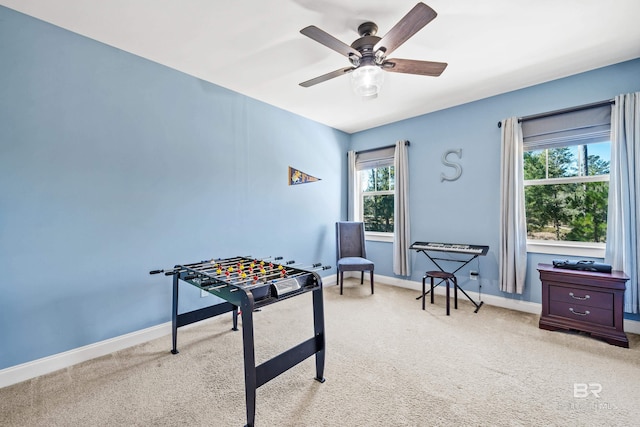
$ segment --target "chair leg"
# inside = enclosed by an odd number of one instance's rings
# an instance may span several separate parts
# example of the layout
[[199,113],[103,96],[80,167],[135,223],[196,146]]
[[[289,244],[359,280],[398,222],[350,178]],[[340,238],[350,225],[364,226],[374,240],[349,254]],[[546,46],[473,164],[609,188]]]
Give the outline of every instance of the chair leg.
[[370,274],[371,290],[371,294],[374,294],[374,274],[373,269],[371,272],[370,270]]
[[361,271],[361,285],[363,284],[364,276],[364,271]]
[[458,305],[457,292],[458,289],[457,280],[454,275],[454,278],[453,276],[452,280],[454,287],[454,308],[457,309],[458,309]]
[[426,290],[426,276],[423,276],[422,283],[422,310],[425,310]]
[[343,293],[343,276],[344,272],[341,271],[340,274],[339,284],[340,286],[340,295],[344,294]]
[[446,315],[449,316],[450,314],[450,281],[447,279],[445,279],[446,285]]
[[434,279],[432,275],[430,283],[430,300],[431,304],[434,304]]

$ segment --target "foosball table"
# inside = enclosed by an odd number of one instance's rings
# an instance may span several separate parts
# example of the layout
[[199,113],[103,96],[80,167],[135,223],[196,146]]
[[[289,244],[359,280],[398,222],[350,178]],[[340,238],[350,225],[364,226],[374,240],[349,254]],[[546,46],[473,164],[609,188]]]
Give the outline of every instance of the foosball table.
[[[172,269],[150,271],[150,275],[162,273],[173,278],[172,327],[172,353],[177,354],[177,332],[180,327],[222,314],[232,312],[233,330],[237,330],[237,322],[239,312],[242,320],[247,426],[254,426],[256,403],[256,389],[309,357],[315,354],[317,381],[324,382],[325,342],[322,281],[317,271],[332,268],[318,264],[313,264],[307,267],[296,267],[293,260],[283,264],[281,257],[260,259],[239,256],[225,259],[215,259],[182,265],[175,265]],[[314,336],[257,366],[255,364],[253,313],[260,308],[307,292],[312,292],[314,327]],[[224,302],[207,307],[178,314],[179,281],[188,283],[221,298]]]

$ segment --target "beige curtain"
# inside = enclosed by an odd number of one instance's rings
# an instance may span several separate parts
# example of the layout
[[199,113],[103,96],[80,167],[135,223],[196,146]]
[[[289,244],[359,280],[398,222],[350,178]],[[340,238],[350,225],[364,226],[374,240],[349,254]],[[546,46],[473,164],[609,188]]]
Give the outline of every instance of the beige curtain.
[[356,155],[355,151],[350,151],[347,153],[348,157],[347,194],[348,194],[347,217],[347,221],[355,221],[358,216],[358,204],[355,199],[358,192],[356,186],[357,182],[356,171]]
[[395,177],[394,234],[393,251],[394,256],[393,261],[393,270],[395,275],[410,276],[411,272],[410,267],[410,256],[409,252],[410,240],[409,195],[409,178],[407,141],[397,141],[395,149],[394,163]]
[[505,292],[523,294],[527,264],[526,241],[526,227],[523,178],[523,153],[522,130],[517,118],[513,117],[503,121],[502,132],[501,177],[501,195],[500,218],[501,216],[499,259],[499,278],[500,290]]
[[608,218],[607,223],[607,239],[605,255],[605,262],[611,264],[614,270],[624,271],[630,278],[626,285],[624,312],[636,313],[640,311],[639,273],[640,257],[640,237],[639,233],[640,207],[640,92],[616,96],[612,109],[611,124],[611,151]]

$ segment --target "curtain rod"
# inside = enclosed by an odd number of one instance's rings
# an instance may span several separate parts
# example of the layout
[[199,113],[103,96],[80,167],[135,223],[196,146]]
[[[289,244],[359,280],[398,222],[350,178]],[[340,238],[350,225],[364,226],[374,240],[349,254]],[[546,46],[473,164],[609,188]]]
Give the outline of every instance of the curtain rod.
[[[547,117],[555,115],[567,113],[608,105],[615,103],[615,99],[608,99],[610,100],[601,101],[589,104],[582,105],[558,110],[526,116],[520,117],[518,118],[518,122],[520,122]],[[502,121],[498,121],[498,128],[502,127]]]
[[[393,148],[397,145],[394,144],[392,145],[391,145],[375,148],[368,149],[355,152],[355,154],[360,154],[373,151],[385,149],[389,148]],[[405,146],[410,146],[410,141],[406,140],[405,142]]]

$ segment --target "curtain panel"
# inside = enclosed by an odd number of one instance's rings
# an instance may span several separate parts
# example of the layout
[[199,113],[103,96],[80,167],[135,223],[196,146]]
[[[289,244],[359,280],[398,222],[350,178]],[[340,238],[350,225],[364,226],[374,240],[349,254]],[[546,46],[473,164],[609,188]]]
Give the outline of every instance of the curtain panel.
[[359,215],[356,199],[358,192],[357,188],[356,165],[356,155],[355,151],[350,151],[347,153],[348,163],[347,190],[348,199],[347,210],[347,221],[356,221]]
[[409,178],[407,141],[397,141],[395,148],[394,168],[395,172],[395,194],[394,213],[393,270],[395,275],[408,276],[411,274],[409,249],[410,243],[409,192]]
[[522,294],[524,289],[527,265],[526,240],[526,227],[523,177],[523,143],[522,128],[516,116],[503,121],[502,134],[500,208],[500,216],[501,220],[499,240],[499,282],[501,291],[511,293]]
[[611,264],[613,269],[624,271],[630,278],[626,285],[624,311],[630,313],[640,313],[639,273],[638,268],[640,264],[640,237],[638,233],[638,227],[640,204],[640,128],[640,92],[616,96],[612,107],[611,126],[611,153],[607,231],[607,240],[605,254],[605,262]]

